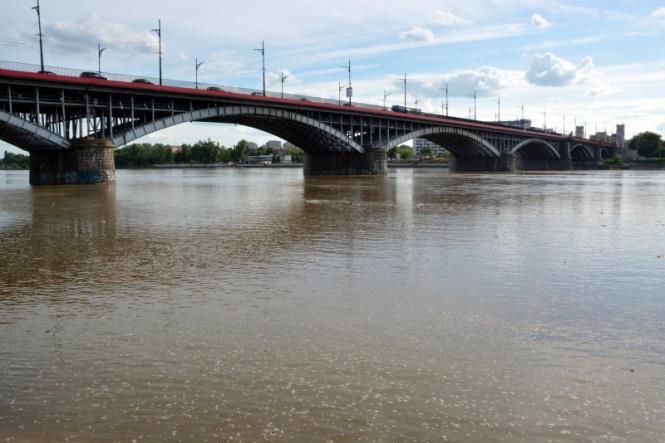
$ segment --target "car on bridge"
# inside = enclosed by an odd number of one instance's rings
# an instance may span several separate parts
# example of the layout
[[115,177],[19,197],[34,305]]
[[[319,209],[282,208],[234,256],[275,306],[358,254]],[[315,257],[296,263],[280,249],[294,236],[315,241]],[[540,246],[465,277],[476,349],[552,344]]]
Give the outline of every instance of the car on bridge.
[[102,80],[107,80],[107,78],[103,76],[96,72],[82,72],[80,75],[81,78],[95,79]]
[[140,78],[138,78],[134,80],[133,79],[132,83],[140,84],[153,85],[154,83],[146,79]]
[[212,86],[207,88],[208,91],[222,92],[226,92],[221,88]]

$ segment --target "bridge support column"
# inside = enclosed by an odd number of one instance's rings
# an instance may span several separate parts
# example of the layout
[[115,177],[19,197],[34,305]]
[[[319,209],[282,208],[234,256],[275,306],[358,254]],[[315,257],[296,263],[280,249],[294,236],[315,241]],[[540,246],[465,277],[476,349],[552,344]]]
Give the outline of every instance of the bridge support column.
[[510,153],[505,153],[498,157],[476,158],[454,158],[451,164],[450,170],[454,172],[514,172],[516,165],[516,159],[514,154]]
[[30,154],[30,184],[34,186],[48,185],[109,183],[115,182],[114,146],[109,140],[85,139],[74,142],[71,149],[63,150],[33,150]]
[[304,160],[304,173],[306,176],[341,175],[383,175],[387,173],[387,153],[383,150],[367,150],[365,153],[359,154],[325,153],[319,154],[309,154],[305,153]]

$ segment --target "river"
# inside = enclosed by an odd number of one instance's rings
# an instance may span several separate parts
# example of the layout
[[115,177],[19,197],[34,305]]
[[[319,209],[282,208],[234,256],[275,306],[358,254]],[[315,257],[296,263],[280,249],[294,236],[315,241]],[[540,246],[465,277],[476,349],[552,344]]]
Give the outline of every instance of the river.
[[439,442],[536,441],[575,442],[616,441],[662,442],[665,438],[665,173],[633,171],[498,175],[456,175],[443,171],[397,170],[384,177],[346,178],[303,178],[301,170],[217,170],[119,171],[117,185],[30,188],[26,172],[0,171],[0,441],[158,442],[163,441]]

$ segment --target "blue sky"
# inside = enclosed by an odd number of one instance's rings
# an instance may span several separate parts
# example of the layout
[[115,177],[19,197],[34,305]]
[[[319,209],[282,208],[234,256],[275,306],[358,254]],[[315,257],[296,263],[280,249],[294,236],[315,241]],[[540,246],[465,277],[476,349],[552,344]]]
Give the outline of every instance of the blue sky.
[[[519,117],[524,102],[527,117],[543,127],[546,109],[548,126],[562,130],[565,116],[567,130],[586,120],[589,132],[614,128],[617,123],[626,123],[628,135],[649,129],[665,133],[665,1],[467,0],[412,0],[406,1],[342,0],[222,1],[128,0],[102,1],[42,0],[46,65],[95,69],[97,41],[108,48],[103,57],[103,71],[157,76],[156,36],[150,32],[162,18],[165,54],[164,77],[193,81],[195,56],[205,61],[199,75],[202,82],[260,88],[260,55],[253,50],[266,40],[269,89],[279,90],[278,72],[289,72],[285,91],[332,98],[337,97],[337,83],[347,81],[342,65],[352,58],[355,99],[377,105],[387,90],[389,104],[403,102],[400,78],[408,72],[410,106],[418,96],[422,108],[438,113],[441,108],[440,87],[447,81],[450,86],[450,114],[467,117],[474,89],[479,90],[478,115],[480,119],[495,120],[500,95],[503,119]],[[0,17],[0,60],[38,63],[34,0],[3,0]],[[209,137],[229,146],[244,137],[261,143],[275,137],[251,129],[219,125],[188,124],[151,135],[146,141],[172,143],[190,142]]]

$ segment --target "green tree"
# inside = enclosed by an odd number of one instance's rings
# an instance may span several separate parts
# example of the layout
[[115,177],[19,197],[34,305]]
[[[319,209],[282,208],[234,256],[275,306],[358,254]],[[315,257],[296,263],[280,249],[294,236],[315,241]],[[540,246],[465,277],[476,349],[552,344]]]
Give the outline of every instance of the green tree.
[[421,156],[424,157],[431,157],[433,152],[431,148],[427,147],[428,148],[423,148],[421,151]]
[[664,152],[663,141],[660,135],[652,132],[647,131],[636,135],[631,140],[628,147],[632,150],[637,150],[640,157],[650,157],[652,158],[664,156]]
[[27,169],[29,166],[29,156],[21,154],[15,154],[4,151],[4,158],[0,160],[0,167],[4,167],[14,169]]
[[249,155],[251,155],[251,150],[248,142],[243,139],[236,144],[233,149],[231,155],[231,160],[235,162],[240,162],[246,160]]
[[396,147],[391,147],[387,152],[387,154],[388,158],[393,160],[397,158],[398,156],[398,148]]
[[399,158],[402,160],[408,160],[412,158],[413,154],[412,149],[407,146],[401,146],[399,149]]
[[292,160],[292,162],[297,163],[302,163],[304,160],[304,152],[300,149],[296,147],[289,147],[287,150],[287,154],[291,156]]

